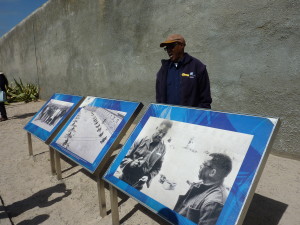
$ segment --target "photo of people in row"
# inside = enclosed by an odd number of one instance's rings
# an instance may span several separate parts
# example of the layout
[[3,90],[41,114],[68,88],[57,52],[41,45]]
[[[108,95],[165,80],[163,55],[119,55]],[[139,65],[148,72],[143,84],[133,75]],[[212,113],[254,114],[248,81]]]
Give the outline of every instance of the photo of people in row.
[[52,130],[56,125],[69,110],[72,107],[73,103],[67,102],[62,101],[54,99],[51,99],[48,104],[43,107],[41,111],[35,118],[32,122],[34,124],[40,127],[49,132],[53,131]]

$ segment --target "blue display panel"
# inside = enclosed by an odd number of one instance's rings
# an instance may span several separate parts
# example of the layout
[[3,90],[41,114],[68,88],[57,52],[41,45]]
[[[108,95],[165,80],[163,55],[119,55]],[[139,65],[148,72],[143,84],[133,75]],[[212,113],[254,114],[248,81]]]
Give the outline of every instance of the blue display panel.
[[50,145],[57,150],[85,168],[90,172],[94,173],[121,133],[125,131],[125,126],[128,127],[130,121],[132,122],[135,117],[142,106],[142,104],[137,102],[133,102],[100,98],[88,96],[81,104],[53,140]]
[[114,161],[104,176],[105,180],[117,188],[135,199],[168,221],[175,224],[208,224],[227,225],[236,224],[239,220],[254,181],[258,181],[259,175],[258,171],[262,168],[268,154],[267,147],[278,123],[278,119],[247,115],[211,111],[193,108],[180,107],[157,104],[151,104]]
[[80,101],[84,97],[80,96],[77,96],[62,94],[55,93],[42,107],[25,126],[24,129],[31,133],[43,141],[46,142],[51,135],[55,132],[58,127],[64,120],[72,111]]

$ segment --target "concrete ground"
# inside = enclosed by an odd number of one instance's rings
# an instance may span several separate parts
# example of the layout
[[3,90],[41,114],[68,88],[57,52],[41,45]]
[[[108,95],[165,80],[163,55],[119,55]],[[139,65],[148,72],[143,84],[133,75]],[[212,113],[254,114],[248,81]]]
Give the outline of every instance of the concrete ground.
[[[33,145],[34,157],[28,157],[27,135],[23,128],[26,124],[44,103],[43,101],[31,103],[17,103],[7,106],[9,120],[0,123],[0,141],[1,145],[0,154],[0,225],[12,224],[19,225],[33,224],[82,225],[111,224],[111,218],[108,186],[106,186],[106,195],[108,216],[101,218],[99,214],[97,188],[96,179],[79,166],[66,159],[62,160],[63,181],[57,181],[55,176],[51,176],[48,146],[33,136]],[[248,225],[300,225],[300,161],[277,156],[270,154],[243,224]],[[119,193],[119,211],[121,224],[150,224],[169,224],[135,201]]]

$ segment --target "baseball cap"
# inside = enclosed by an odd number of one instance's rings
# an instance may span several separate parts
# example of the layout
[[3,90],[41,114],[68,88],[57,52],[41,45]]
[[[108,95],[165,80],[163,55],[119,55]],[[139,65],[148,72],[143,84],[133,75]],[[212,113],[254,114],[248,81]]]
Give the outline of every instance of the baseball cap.
[[186,45],[185,39],[184,39],[182,35],[178,34],[172,34],[170,35],[169,35],[165,41],[161,43],[160,42],[160,47],[163,47],[171,43],[177,42],[179,43],[183,43],[181,44]]

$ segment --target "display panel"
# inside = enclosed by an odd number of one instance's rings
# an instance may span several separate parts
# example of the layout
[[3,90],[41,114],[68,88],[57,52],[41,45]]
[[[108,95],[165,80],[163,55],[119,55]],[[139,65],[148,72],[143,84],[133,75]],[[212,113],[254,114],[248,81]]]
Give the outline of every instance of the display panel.
[[82,166],[92,173],[96,170],[103,159],[118,137],[124,130],[125,125],[135,117],[142,106],[141,103],[99,98],[88,96],[82,103],[68,121],[51,143],[51,146]]
[[205,110],[156,104],[151,104],[134,131],[106,173],[104,179],[119,189],[135,199],[170,222],[176,224],[236,224],[239,220],[252,186],[259,177],[259,171],[263,166],[264,159],[267,155],[267,147],[276,126],[278,119]]
[[55,132],[58,127],[64,120],[72,111],[80,101],[84,97],[80,96],[77,96],[62,94],[55,93],[42,107],[25,126],[24,129],[31,133],[43,141],[46,142],[51,135]]

